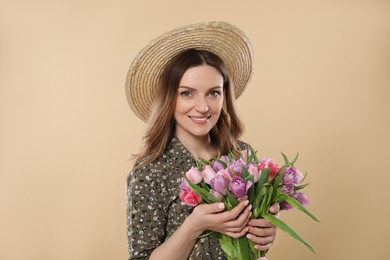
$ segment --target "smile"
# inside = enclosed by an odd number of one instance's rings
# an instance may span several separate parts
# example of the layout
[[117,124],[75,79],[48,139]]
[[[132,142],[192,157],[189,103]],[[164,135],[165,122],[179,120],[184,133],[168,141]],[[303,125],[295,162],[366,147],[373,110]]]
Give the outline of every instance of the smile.
[[193,117],[189,116],[190,119],[194,121],[194,122],[199,124],[206,123],[210,117],[211,116],[205,117]]

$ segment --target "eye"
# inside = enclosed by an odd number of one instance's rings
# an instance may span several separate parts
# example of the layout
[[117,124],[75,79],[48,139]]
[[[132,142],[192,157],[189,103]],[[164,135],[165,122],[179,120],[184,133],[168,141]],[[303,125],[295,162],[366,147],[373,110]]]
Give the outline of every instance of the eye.
[[190,91],[184,91],[180,92],[180,95],[184,97],[188,97],[193,95],[192,94]]
[[213,97],[217,97],[221,94],[220,91],[212,90],[214,91],[210,91],[209,95]]

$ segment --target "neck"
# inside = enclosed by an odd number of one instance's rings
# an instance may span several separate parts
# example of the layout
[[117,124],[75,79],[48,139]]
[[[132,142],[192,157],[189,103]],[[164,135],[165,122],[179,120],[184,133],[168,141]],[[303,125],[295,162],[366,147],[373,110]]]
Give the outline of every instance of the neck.
[[209,135],[202,137],[190,136],[192,137],[180,138],[181,137],[176,135],[176,136],[185,147],[191,154],[194,158],[197,158],[210,159],[217,155],[218,149],[211,144],[211,140],[209,136]]

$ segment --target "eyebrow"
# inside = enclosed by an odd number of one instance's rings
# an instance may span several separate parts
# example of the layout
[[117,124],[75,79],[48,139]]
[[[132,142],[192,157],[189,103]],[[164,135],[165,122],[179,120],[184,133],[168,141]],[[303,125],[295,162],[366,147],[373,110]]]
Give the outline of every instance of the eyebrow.
[[[197,89],[191,87],[185,86],[179,86],[179,90],[180,88],[184,88],[190,90],[196,91]],[[220,86],[217,86],[209,88],[209,90],[221,89],[224,87]]]

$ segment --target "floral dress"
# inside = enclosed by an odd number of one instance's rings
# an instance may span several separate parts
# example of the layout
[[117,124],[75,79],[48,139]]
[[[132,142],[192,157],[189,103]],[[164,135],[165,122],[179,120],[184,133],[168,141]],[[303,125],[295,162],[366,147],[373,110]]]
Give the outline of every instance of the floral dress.
[[[153,162],[141,168],[134,170],[129,174],[127,193],[128,197],[127,216],[127,228],[129,259],[148,259],[152,251],[167,239],[181,226],[185,219],[192,211],[193,207],[182,204],[179,197],[179,185],[183,174],[190,168],[196,165],[194,158],[180,142],[177,138],[173,138],[166,148],[163,154]],[[218,239],[208,236],[198,239],[190,255],[189,259],[199,260],[200,259],[225,259],[224,255],[220,248]],[[240,142],[240,146],[244,147],[245,143]]]

